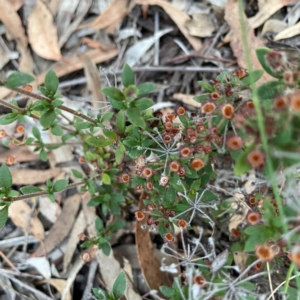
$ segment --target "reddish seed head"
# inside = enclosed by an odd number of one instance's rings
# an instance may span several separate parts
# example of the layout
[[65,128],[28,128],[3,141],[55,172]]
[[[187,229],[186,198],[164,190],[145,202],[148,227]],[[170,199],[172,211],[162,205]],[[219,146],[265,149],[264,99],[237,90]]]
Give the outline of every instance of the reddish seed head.
[[203,160],[199,158],[196,158],[192,160],[191,164],[190,164],[193,169],[197,171],[201,169],[205,166],[205,164]]
[[85,159],[83,157],[79,157],[78,160],[78,161],[80,164],[85,163]]
[[259,150],[253,150],[248,154],[247,159],[250,164],[253,168],[257,168],[262,166],[264,164],[265,158],[263,153]]
[[203,147],[203,150],[205,154],[208,154],[212,152],[212,147],[208,145],[207,145]]
[[195,129],[193,128],[186,128],[186,135],[189,137],[198,135],[197,134],[197,133]]
[[234,107],[230,104],[226,104],[222,107],[221,112],[224,118],[228,119],[232,119],[234,115]]
[[175,135],[179,133],[180,129],[175,127],[173,127],[172,129],[171,127],[170,133],[175,136]]
[[237,68],[233,73],[233,75],[239,78],[240,79],[241,79],[247,76],[248,74],[247,70],[245,68],[239,67],[241,68]]
[[288,258],[297,265],[298,268],[300,268],[300,247],[299,245],[295,245],[291,250],[292,251],[288,254]]
[[220,98],[220,94],[217,92],[212,92],[210,95],[210,97],[211,99],[216,101],[217,100]]
[[198,124],[196,127],[197,132],[201,132],[205,131],[205,126],[202,124]]
[[239,239],[241,237],[241,233],[238,229],[234,228],[232,230],[231,228],[231,233],[233,237]]
[[1,131],[0,129],[0,138],[3,138],[7,136],[7,135],[6,131],[2,129]]
[[167,121],[164,123],[164,127],[167,129],[171,130],[173,127],[173,123],[171,121]]
[[146,183],[146,187],[147,191],[152,191],[153,189],[153,183],[149,181]]
[[294,83],[293,72],[289,70],[288,70],[284,72],[283,76],[285,83],[289,84],[293,84]]
[[271,246],[270,246],[266,244],[262,244],[264,245],[260,245],[256,246],[255,255],[263,262],[270,262],[274,257],[274,252],[272,250]]
[[22,87],[24,88],[23,89],[29,92],[32,92],[33,88],[32,85],[26,85]]
[[158,210],[161,211],[165,208],[164,207],[163,205],[158,205]]
[[151,177],[152,177],[153,173],[153,170],[152,169],[148,167],[144,167],[142,170],[141,175],[142,176],[147,179]]
[[226,143],[227,147],[231,150],[236,150],[234,151],[241,149],[243,146],[243,139],[242,141],[241,137],[237,136],[233,136],[229,138],[228,139]]
[[152,203],[147,205],[147,209],[150,211],[153,211],[155,209],[156,205]]
[[145,218],[145,214],[141,211],[137,211],[135,212],[135,216],[137,220],[137,221],[141,221]]
[[194,283],[195,283],[201,287],[202,287],[204,286],[206,281],[204,276],[200,275],[196,275],[196,277],[195,275],[193,279]]
[[277,111],[281,111],[285,109],[286,109],[287,105],[287,103],[286,98],[281,95],[277,96],[274,100],[274,109]]
[[174,240],[174,235],[172,233],[168,232],[166,234],[165,232],[164,238],[166,242],[173,242]]
[[184,219],[180,219],[180,221],[179,219],[177,223],[178,227],[185,229],[187,227],[187,223]]
[[254,104],[252,100],[248,101],[246,103],[247,108],[252,109],[254,109]]
[[176,111],[177,114],[180,115],[185,115],[186,111],[186,109],[185,108],[181,106],[182,107],[178,107]]
[[178,172],[180,166],[178,162],[176,161],[172,161],[169,165],[171,173],[172,172]]
[[166,119],[170,120],[168,121],[172,121],[176,118],[176,114],[174,113],[168,113],[166,117]]
[[151,217],[149,217],[147,221],[147,225],[149,226],[155,223],[155,220]]
[[259,262],[255,264],[254,267],[253,266],[255,272],[258,272],[262,270],[263,268],[263,264],[260,262]]
[[171,135],[169,134],[165,134],[163,137],[163,141],[167,144],[171,142],[173,139]]
[[90,262],[93,258],[94,257],[90,254],[92,253],[86,252],[85,251],[82,255],[82,258],[85,263],[86,263]]
[[21,124],[20,124],[16,127],[15,131],[18,133],[24,133],[25,131],[25,126]]
[[294,92],[295,93],[289,95],[290,104],[291,110],[296,112],[299,113],[300,111],[300,91],[298,91]]
[[190,147],[184,147],[180,149],[180,155],[184,158],[189,157],[192,153],[192,151]]
[[169,177],[167,176],[163,176],[160,178],[159,185],[162,186],[166,186],[169,182]]
[[200,153],[204,152],[203,146],[202,145],[198,145],[194,148],[196,153]]
[[258,213],[253,211],[249,211],[246,217],[246,220],[248,224],[254,226],[259,224],[261,220],[261,215]]
[[212,114],[215,110],[216,109],[216,105],[214,103],[208,102],[206,103],[201,106],[201,112],[208,115]]
[[266,59],[270,66],[274,69],[278,69],[283,67],[284,63],[283,55],[281,53],[273,51],[271,51],[266,55]]
[[229,97],[233,95],[233,93],[231,85],[228,85],[225,90],[225,94],[228,98]]
[[128,183],[130,179],[130,178],[129,174],[125,173],[123,173],[123,175],[122,173],[120,177],[122,182],[124,183]]
[[251,196],[248,201],[251,206],[257,205],[256,204],[256,202],[255,197]]
[[13,156],[9,155],[6,159],[6,164],[9,165],[13,165],[15,162],[15,158]]
[[182,177],[186,175],[186,171],[185,167],[180,167],[177,173],[178,173],[179,176]]

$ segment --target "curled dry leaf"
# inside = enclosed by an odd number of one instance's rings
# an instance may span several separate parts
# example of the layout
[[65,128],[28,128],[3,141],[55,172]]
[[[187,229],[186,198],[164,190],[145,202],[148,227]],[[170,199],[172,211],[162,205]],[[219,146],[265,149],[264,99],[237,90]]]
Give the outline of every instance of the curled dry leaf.
[[285,29],[277,34],[274,38],[275,41],[279,40],[293,37],[300,34],[300,22],[298,22],[298,23]]
[[263,1],[262,5],[259,6],[259,11],[255,16],[248,19],[250,27],[255,28],[256,28],[263,24],[268,19],[276,12],[283,7],[287,5],[291,5],[297,2],[297,0],[265,0],[267,1]]
[[[115,0],[100,16],[95,19],[92,23],[81,26],[80,28],[84,28],[88,27],[96,29],[103,29],[115,24],[115,27],[130,11],[130,6],[129,8],[130,1],[126,0]],[[110,31],[112,30],[111,28]]]
[[28,18],[28,37],[32,48],[35,53],[43,58],[51,60],[59,60],[62,58],[60,50],[58,43],[58,37],[57,30],[53,22],[53,17],[51,13],[46,6],[41,0],[37,0],[35,9],[31,13]]
[[[95,49],[89,50],[80,55],[73,56],[73,57],[67,57],[68,63],[61,61],[53,65],[52,68],[58,77],[60,77],[75,71],[83,68],[85,64],[85,56],[89,57],[95,64],[100,63],[111,59],[117,55],[118,54],[118,50],[119,49],[115,48],[108,51],[103,51],[99,49]],[[43,84],[46,72],[43,73],[36,77],[39,85]]]
[[136,5],[137,4],[144,5],[157,5],[164,9],[165,11],[175,23],[178,27],[182,33],[187,39],[194,49],[196,51],[200,50],[202,47],[202,45],[199,39],[194,37],[189,34],[188,30],[185,26],[186,22],[190,20],[189,16],[184,12],[180,10],[175,7],[170,3],[162,0],[135,0]]
[[[73,227],[81,201],[81,198],[79,194],[74,195],[74,196],[67,198],[65,202],[61,213],[54,225],[51,228],[45,240],[44,246],[45,246],[47,253],[49,253],[67,237],[70,231]],[[34,256],[40,256],[44,254],[44,247],[40,246],[34,253]]]
[[179,101],[182,101],[184,104],[194,106],[192,107],[197,107],[197,108],[201,107],[201,103],[198,102],[193,99],[195,96],[196,95],[191,95],[187,94],[175,93],[177,94],[173,94],[173,98]]
[[204,14],[196,13],[192,15],[192,19],[186,21],[185,25],[190,35],[200,37],[211,37],[216,28],[214,23],[210,14]]
[[25,34],[25,31],[22,25],[22,22],[17,12],[18,8],[19,10],[19,5],[7,0],[0,0],[0,19],[5,26],[6,30],[11,34],[13,38],[17,40],[17,41],[23,48],[27,48],[28,43],[27,38]]
[[[243,34],[242,29],[240,25],[239,12],[239,5],[237,1],[233,0],[228,0],[225,6],[225,19],[230,27],[231,29],[229,37],[230,37],[230,44],[235,56],[237,57],[237,60],[240,67],[247,68],[246,59],[246,55],[245,50],[243,44]],[[252,63],[254,69],[261,69],[261,66],[257,58],[255,50],[259,48],[264,46],[263,42],[257,37],[255,37],[254,32],[250,27],[246,19],[245,22],[248,42],[248,46],[250,51],[250,59]],[[273,78],[265,72],[258,82],[258,83],[262,83]]]
[[[49,282],[50,282],[50,285],[54,286],[60,294],[62,294],[66,286],[67,282],[66,280],[62,279],[51,278]],[[70,291],[67,291],[66,293],[65,300],[70,300],[72,299],[72,295],[71,295]]]
[[13,202],[9,207],[9,216],[13,222],[16,226],[21,228],[24,232],[27,232],[32,235],[37,239],[40,241],[44,241],[44,228],[41,222],[36,216],[32,216],[32,212],[30,207],[25,201],[21,200],[19,201]]

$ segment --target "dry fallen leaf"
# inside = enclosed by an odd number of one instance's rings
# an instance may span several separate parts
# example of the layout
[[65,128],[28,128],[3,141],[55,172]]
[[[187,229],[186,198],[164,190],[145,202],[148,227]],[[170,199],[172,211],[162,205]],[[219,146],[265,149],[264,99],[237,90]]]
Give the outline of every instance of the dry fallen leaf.
[[[46,238],[44,243],[47,253],[49,253],[63,241],[68,235],[74,224],[77,214],[81,201],[81,197],[79,194],[75,194],[75,195],[66,199],[61,213],[57,220],[54,224],[49,231],[49,233]],[[34,252],[33,256],[40,256],[44,254],[44,248],[40,245],[38,249]]]
[[63,273],[65,273],[71,261],[79,241],[78,236],[80,233],[84,232],[84,231],[86,227],[86,222],[85,217],[83,211],[81,211],[78,216],[71,231],[70,236],[68,240],[67,247],[64,257],[63,266]]
[[200,50],[202,47],[201,41],[197,38],[194,37],[189,34],[187,29],[185,25],[188,20],[190,20],[189,16],[184,12],[178,9],[168,2],[161,0],[135,0],[136,5],[137,4],[144,5],[157,5],[164,9],[165,11],[175,23],[178,27],[182,33],[187,39],[194,49],[196,51]]
[[0,69],[1,69],[10,61],[10,57],[9,57],[8,53],[7,53],[4,51],[2,46],[0,44]]
[[247,253],[238,251],[234,251],[233,254],[233,258],[235,262],[235,263],[239,268],[241,273],[246,269],[248,265],[247,264],[247,260],[249,256]]
[[22,25],[22,22],[17,12],[18,7],[20,6],[16,5],[9,0],[0,0],[0,19],[3,23],[4,24],[7,31],[11,34],[13,38],[17,40],[17,42],[21,44],[23,48],[26,48],[28,44],[27,38],[25,34],[25,31]]
[[268,19],[264,24],[261,34],[261,36],[263,36],[268,33],[271,33],[276,34],[287,28],[288,25],[283,21],[282,20],[274,19]]
[[192,15],[192,19],[187,21],[186,21],[185,25],[190,35],[200,37],[211,37],[216,28],[214,23],[210,14],[204,14],[196,13]]
[[[160,271],[161,263],[157,258],[154,250],[149,231],[147,229],[145,230],[142,229],[141,226],[146,224],[146,219],[137,224],[136,229],[136,244],[138,256],[142,272],[150,290],[155,290],[159,291],[159,287],[163,285],[171,286],[172,284],[168,276],[168,273]],[[144,208],[143,201],[139,201],[139,210],[142,210]]]
[[101,49],[105,51],[107,51],[107,50],[115,48],[115,45],[111,46],[110,45],[106,45],[100,42],[87,37],[85,37],[80,41],[84,44],[85,44],[91,48],[97,49]]
[[[243,43],[243,34],[242,29],[240,24],[239,11],[239,5],[237,1],[233,0],[228,0],[225,6],[225,19],[230,27],[231,29],[229,37],[230,37],[230,44],[235,56],[237,57],[237,60],[240,67],[247,68],[246,55]],[[261,69],[261,66],[257,58],[255,50],[258,48],[265,46],[262,41],[254,35],[254,31],[250,27],[245,19],[248,45],[250,52],[250,58],[252,62],[253,69]],[[258,82],[264,82],[273,78],[265,72]]]
[[[89,50],[80,55],[72,56],[74,57],[67,58],[68,62],[69,63],[63,62],[61,61],[55,64],[51,67],[54,71],[58,77],[60,77],[75,71],[83,68],[85,64],[85,56],[89,57],[95,64],[109,60],[116,56],[118,53],[118,49],[115,48],[108,51],[103,51],[99,49],[95,49]],[[37,81],[39,85],[43,84],[44,82],[46,72],[44,72],[37,76]]]
[[173,98],[177,100],[182,101],[184,104],[193,106],[198,108],[201,107],[201,103],[198,102],[193,99],[196,96],[194,95],[190,95],[186,94],[176,93],[177,94],[173,94]]
[[[277,11],[283,7],[287,5],[291,5],[297,2],[297,0],[265,0],[259,7],[259,11],[255,16],[248,19],[249,25],[254,29],[258,27],[263,24],[268,19]],[[234,14],[236,13],[231,13]]]
[[35,8],[29,16],[27,22],[28,20],[28,38],[32,48],[35,53],[43,58],[50,60],[61,60],[62,57],[58,43],[58,39],[57,30],[53,22],[53,17],[51,13],[45,4],[41,0],[37,0]]
[[118,24],[130,11],[129,5],[130,1],[128,0],[115,0],[104,12],[91,23],[90,24],[86,24],[80,27],[80,28],[84,28],[88,27],[96,29],[103,29],[110,26],[112,24]]
[[61,169],[59,168],[51,168],[53,169],[44,170],[24,169],[15,169],[11,170],[11,172],[13,179],[13,184],[18,185],[33,185],[45,183],[47,179],[50,179],[55,177],[61,173]]
[[283,30],[277,34],[274,38],[275,41],[279,40],[293,37],[300,34],[300,22],[298,22],[298,23]]
[[19,201],[13,202],[9,207],[9,216],[13,222],[16,226],[21,228],[24,232],[27,232],[32,235],[37,239],[40,241],[44,241],[44,228],[41,222],[36,216],[32,216],[32,212],[30,207],[25,201],[21,200]]
[[[49,281],[50,283],[50,285],[54,286],[61,295],[62,295],[63,292],[66,286],[67,282],[66,280],[62,279],[51,278]],[[66,294],[65,299],[66,300],[71,300],[72,298],[72,296],[69,290]]]

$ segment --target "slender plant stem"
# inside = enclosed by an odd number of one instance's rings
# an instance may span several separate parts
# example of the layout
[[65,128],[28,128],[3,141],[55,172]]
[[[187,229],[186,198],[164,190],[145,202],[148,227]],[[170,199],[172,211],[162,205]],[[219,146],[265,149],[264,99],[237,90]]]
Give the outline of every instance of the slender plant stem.
[[295,264],[293,263],[292,262],[290,266],[287,274],[285,283],[284,288],[284,292],[286,293],[288,289],[289,284],[291,277],[292,274],[294,270]]
[[[9,103],[5,101],[0,99],[0,105],[2,105],[13,110],[17,110],[19,112],[23,115],[26,115],[26,110],[24,109]],[[60,126],[61,128],[65,130],[73,133],[77,133],[77,131],[71,129],[65,126],[61,125]],[[30,113],[30,117],[36,120],[40,120],[40,117],[34,114]]]
[[[73,145],[79,145],[83,144],[83,141],[75,141],[73,142],[57,143],[44,143],[43,146],[58,146]],[[33,143],[31,144],[29,145],[31,146],[42,146],[38,143]]]
[[[21,88],[7,88],[9,89],[35,99],[47,101],[49,103],[53,102],[52,101],[51,99],[41,95],[36,94]],[[63,105],[62,105],[58,107],[58,108],[64,111],[68,112],[85,120],[95,125],[97,125],[96,121],[89,117],[81,113]],[[0,86],[1,85],[5,86],[3,82],[0,82]]]
[[[6,201],[13,202],[28,199],[41,196],[48,195],[49,193],[45,191],[40,191],[42,192],[31,193],[29,194],[12,197],[4,197],[3,196],[2,201]],[[63,191],[80,185],[85,184],[85,181],[83,181],[79,182],[70,184],[60,191]]]

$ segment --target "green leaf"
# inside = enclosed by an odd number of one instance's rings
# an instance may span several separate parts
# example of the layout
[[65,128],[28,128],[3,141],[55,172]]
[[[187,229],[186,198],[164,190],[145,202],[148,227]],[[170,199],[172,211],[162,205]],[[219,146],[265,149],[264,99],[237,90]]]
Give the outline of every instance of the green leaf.
[[124,294],[126,287],[126,277],[124,272],[121,272],[116,279],[113,285],[112,292],[115,298],[117,299],[122,298],[120,297]]
[[256,54],[259,61],[264,70],[269,74],[274,77],[279,79],[282,78],[282,72],[278,72],[273,69],[267,61],[266,59],[266,55],[271,52],[274,51],[267,48],[260,48],[256,49]]
[[8,218],[8,209],[9,205],[4,206],[1,210],[0,208],[0,228],[1,230],[4,226]]
[[122,110],[127,109],[127,107],[124,103],[123,101],[119,101],[112,99],[109,100],[112,107],[118,110]]
[[104,184],[108,185],[111,184],[111,180],[110,176],[106,173],[102,173],[101,178],[101,179],[103,183]]
[[38,192],[43,191],[41,188],[34,186],[23,186],[25,187],[21,187],[20,190],[23,194],[29,194]]
[[75,169],[71,169],[72,173],[74,176],[75,177],[80,179],[84,177],[84,175],[82,173]]
[[101,231],[104,227],[103,222],[98,216],[95,221],[95,226],[97,231]]
[[9,169],[6,164],[3,164],[0,168],[0,187],[4,188],[5,191],[9,191],[11,189],[12,183],[12,177]]
[[209,94],[205,94],[201,95],[193,97],[194,100],[200,103],[208,99],[209,99]]
[[115,160],[117,164],[120,164],[123,158],[124,154],[124,153],[121,149],[117,149],[115,152]]
[[260,79],[264,72],[263,70],[255,70],[251,72],[249,72],[248,76],[247,76],[242,79],[241,80],[241,88],[243,88],[247,87],[251,85]]
[[110,112],[106,113],[101,119],[101,122],[104,122],[109,120],[113,117],[114,113],[115,112]]
[[51,92],[53,95],[54,96],[57,91],[59,82],[58,78],[55,72],[52,69],[48,71],[45,77],[45,86],[49,92]]
[[64,102],[62,100],[56,99],[58,100],[53,100],[51,103],[52,107],[58,107],[62,105],[63,105]]
[[56,125],[51,128],[51,133],[56,136],[61,136],[63,135],[63,131],[61,127],[58,125]]
[[212,192],[208,190],[206,191],[205,192],[201,199],[201,202],[207,203],[208,202],[215,201],[213,200],[217,201],[218,200],[218,196],[216,195]]
[[51,194],[48,194],[49,199],[51,202],[55,202],[55,198],[54,194],[50,193]]
[[152,83],[146,83],[148,82],[144,83],[143,83],[137,86],[138,92],[138,96],[144,96],[150,93],[156,89],[156,85]]
[[140,99],[136,101],[135,100],[135,105],[141,110],[145,110],[154,105],[154,104],[153,100],[152,100],[148,98],[142,98]]
[[124,112],[120,111],[119,111],[116,117],[116,124],[117,128],[120,132],[124,132],[125,128],[125,116]]
[[99,136],[101,137],[89,137],[86,141],[87,144],[91,146],[98,147],[104,147],[109,145],[112,144],[112,140],[108,139],[103,138],[105,137]]
[[203,81],[198,81],[197,83],[207,92],[211,93],[211,92],[215,91],[215,88],[209,84]]
[[125,64],[122,73],[122,83],[124,87],[128,87],[130,85],[134,85],[135,83],[135,78],[134,73],[131,68],[128,64]]
[[26,140],[25,145],[30,145],[34,140],[34,138],[32,137],[28,137]]
[[9,88],[14,88],[26,85],[35,80],[35,78],[29,74],[22,72],[13,72],[7,79],[5,86]]
[[127,110],[127,115],[129,120],[133,125],[142,127],[143,128],[147,127],[146,126],[145,121],[141,118],[140,111],[137,107],[132,107]]
[[40,132],[37,127],[34,126],[32,129],[32,133],[37,140],[41,141],[41,136]]
[[53,187],[53,191],[56,192],[63,191],[61,190],[65,189],[68,184],[68,180],[64,179],[60,179],[62,180],[58,180],[54,183]]
[[76,124],[74,125],[77,130],[82,130],[87,129],[93,126],[91,123],[87,122],[76,122],[78,123],[74,123]]
[[18,114],[16,113],[10,113],[6,115],[5,115],[0,118],[0,125],[5,125],[10,124],[17,120],[18,118]]
[[104,243],[106,244],[102,244],[101,247],[101,248],[103,252],[106,256],[109,256],[111,249],[110,244],[108,243]]
[[103,134],[107,137],[112,140],[115,140],[116,138],[116,132],[115,132],[111,130],[109,130],[105,128],[103,128]]
[[109,98],[114,100],[119,101],[125,100],[125,95],[118,89],[114,87],[108,87],[103,89],[102,88],[102,93],[108,97]]
[[40,122],[42,126],[46,129],[48,129],[53,123],[56,117],[55,111],[52,109],[50,110],[48,110],[43,113],[40,119]]
[[166,286],[160,286],[159,288],[162,294],[167,297],[170,298],[172,297],[173,293],[173,288]]
[[93,288],[92,290],[94,294],[98,299],[99,300],[108,300],[108,296],[107,292],[106,292],[99,288]]
[[260,100],[262,101],[270,99],[274,99],[275,97],[276,96],[284,91],[285,85],[283,82],[279,81],[270,81],[265,83],[264,83],[257,88],[256,91],[257,94]]

